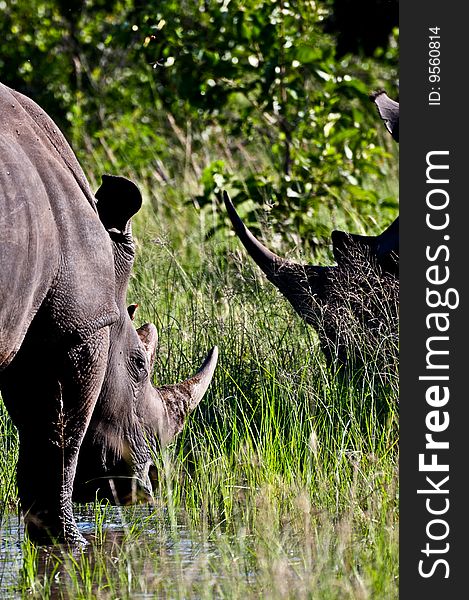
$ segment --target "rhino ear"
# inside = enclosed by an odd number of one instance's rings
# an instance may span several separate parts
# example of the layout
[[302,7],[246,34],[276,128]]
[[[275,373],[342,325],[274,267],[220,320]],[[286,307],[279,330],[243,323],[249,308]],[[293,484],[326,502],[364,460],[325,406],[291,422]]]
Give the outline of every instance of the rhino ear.
[[127,309],[129,316],[131,320],[134,320],[136,311],[138,309],[139,305],[136,303],[129,305]]
[[371,98],[376,105],[380,116],[383,120],[387,129],[395,140],[399,143],[399,103],[389,98],[384,91],[380,91],[371,95]]
[[340,266],[342,264],[354,265],[363,257],[370,259],[376,260],[383,270],[396,275],[398,271],[399,243],[399,219],[397,218],[387,229],[377,236],[367,236],[356,234],[352,234],[335,230],[331,234],[334,258]]
[[356,254],[357,249],[352,235],[342,231],[334,230],[331,235],[333,253],[335,261],[339,264],[350,262],[354,254],[354,249]]
[[95,195],[97,202],[97,208],[100,219],[104,226],[108,230],[116,230],[123,233],[127,229],[130,219],[141,208],[142,202],[142,198],[138,187],[132,182],[124,177],[107,175],[102,175],[102,183]]
[[146,323],[137,329],[137,333],[145,349],[148,359],[150,367],[150,371],[154,370],[153,369],[158,338],[157,331],[155,325],[150,323]]

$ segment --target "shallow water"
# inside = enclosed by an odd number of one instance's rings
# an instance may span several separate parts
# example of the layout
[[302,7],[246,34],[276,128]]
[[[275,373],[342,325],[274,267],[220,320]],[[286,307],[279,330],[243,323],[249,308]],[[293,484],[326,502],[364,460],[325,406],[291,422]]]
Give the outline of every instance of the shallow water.
[[[163,566],[165,575],[174,578],[180,577],[181,569],[185,572],[193,572],[196,578],[201,562],[217,559],[217,552],[213,544],[189,532],[184,526],[171,524],[165,512],[157,513],[149,506],[123,508],[119,507],[106,507],[96,513],[94,505],[87,505],[74,512],[79,529],[89,543],[85,548],[72,552],[59,546],[39,548],[34,560],[25,558],[24,531],[22,523],[16,515],[5,515],[0,527],[0,600],[18,600],[26,596],[54,598],[73,597],[67,589],[73,588],[73,579],[83,566],[94,580],[83,583],[83,588],[99,586],[99,578],[120,577],[123,563],[128,563],[126,568],[137,573],[126,577],[126,587],[130,597],[145,600],[156,597],[154,583],[155,576],[154,569],[155,561]],[[40,582],[38,591],[30,588],[31,580],[24,576],[25,564],[35,564],[33,578]],[[141,578],[135,589],[130,589],[132,578]],[[97,564],[101,570],[98,576],[94,573]],[[99,592],[93,593],[90,597],[100,597]],[[102,521],[98,528],[96,520]],[[148,578],[148,592],[147,585],[144,578]]]
[[0,598],[4,599],[15,598],[20,598],[20,595],[15,595],[13,590],[17,585],[20,570],[21,570],[23,557],[22,552],[21,545],[24,538],[24,530],[17,515],[5,515],[0,527]]

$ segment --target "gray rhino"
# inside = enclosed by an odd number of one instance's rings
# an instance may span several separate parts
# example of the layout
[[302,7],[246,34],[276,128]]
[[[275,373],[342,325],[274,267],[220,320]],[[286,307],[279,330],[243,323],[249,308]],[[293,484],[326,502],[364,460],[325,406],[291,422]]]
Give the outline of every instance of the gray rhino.
[[[30,539],[39,543],[54,541],[73,543],[84,542],[73,517],[72,498],[74,483],[77,497],[86,494],[87,486],[112,479],[126,481],[126,485],[113,487],[114,500],[128,500],[130,491],[140,490],[145,498],[151,496],[148,474],[152,453],[171,440],[181,429],[185,416],[199,403],[211,380],[217,360],[217,348],[212,349],[197,375],[178,385],[154,388],[150,382],[156,343],[156,328],[149,323],[136,330],[126,307],[126,292],[135,252],[129,220],[141,208],[141,193],[133,183],[122,177],[104,176],[95,198],[76,157],[54,122],[30,99],[0,83],[0,392],[20,437],[17,479],[21,507]],[[80,478],[75,478],[78,460]]]
[[[398,218],[378,236],[366,236],[337,231],[332,232],[332,247],[336,265],[330,266],[302,265],[277,256],[257,240],[241,221],[228,194],[223,192],[224,202],[235,232],[250,255],[269,279],[289,301],[300,316],[318,332],[321,347],[329,366],[351,375],[371,361],[383,375],[395,374],[397,363],[399,268],[399,231]],[[383,92],[379,92],[372,97],[387,128],[395,140],[399,140],[399,104],[391,99]]]
[[383,120],[387,129],[391,134],[393,138],[396,142],[399,142],[399,103],[391,99],[384,90],[381,90],[371,95],[371,99],[375,102],[379,115]]

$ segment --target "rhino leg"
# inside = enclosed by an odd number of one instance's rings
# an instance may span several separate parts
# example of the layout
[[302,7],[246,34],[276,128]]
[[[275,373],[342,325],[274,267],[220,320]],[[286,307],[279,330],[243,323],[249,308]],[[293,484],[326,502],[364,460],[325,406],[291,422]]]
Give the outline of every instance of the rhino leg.
[[72,510],[72,491],[79,449],[88,425],[104,377],[109,343],[109,330],[105,327],[85,342],[68,348],[61,345],[39,346],[36,341],[30,342],[26,340],[16,358],[1,376],[1,390],[7,408],[18,430],[20,443],[17,476],[19,496],[27,532],[31,540],[37,543],[63,542],[72,544],[83,543],[84,539],[77,529]]

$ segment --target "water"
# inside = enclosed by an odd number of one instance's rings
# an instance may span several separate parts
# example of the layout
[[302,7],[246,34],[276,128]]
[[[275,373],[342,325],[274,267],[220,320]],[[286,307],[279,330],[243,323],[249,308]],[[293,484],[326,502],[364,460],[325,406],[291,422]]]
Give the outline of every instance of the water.
[[18,575],[22,567],[23,557],[21,547],[24,536],[24,530],[17,515],[5,515],[0,528],[0,598],[5,599],[21,597],[13,594],[11,590],[17,585]]
[[99,590],[110,586],[109,581],[114,580],[121,596],[143,600],[156,599],[155,590],[158,586],[158,576],[175,580],[183,574],[196,578],[205,571],[200,566],[217,559],[217,552],[213,544],[180,524],[171,523],[166,510],[155,511],[153,507],[146,506],[128,507],[108,507],[95,509],[95,505],[87,505],[75,511],[78,527],[89,543],[88,547],[72,552],[59,547],[50,547],[35,549],[30,544],[24,544],[24,528],[16,515],[5,515],[0,528],[0,600],[18,600],[26,596],[45,597],[54,599],[74,597],[70,589],[90,590],[90,597],[115,597]]

